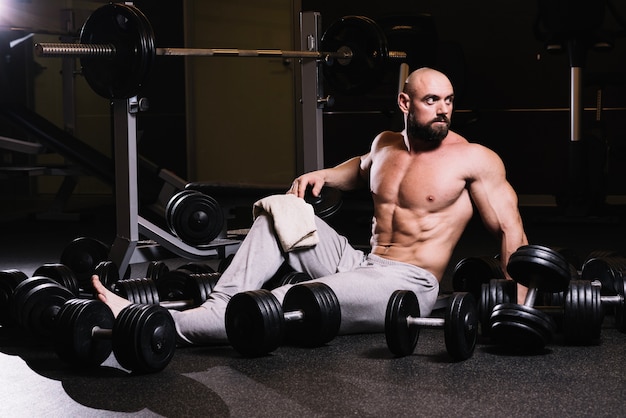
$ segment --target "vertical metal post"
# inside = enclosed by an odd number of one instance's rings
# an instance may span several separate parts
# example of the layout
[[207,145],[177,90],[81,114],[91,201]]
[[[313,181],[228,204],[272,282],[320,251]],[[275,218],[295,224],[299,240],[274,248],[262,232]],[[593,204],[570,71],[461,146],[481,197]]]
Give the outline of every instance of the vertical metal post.
[[128,266],[139,239],[138,212],[139,208],[138,203],[137,181],[136,114],[139,108],[137,96],[126,100],[117,100],[113,101],[114,129],[115,190],[116,202],[116,221],[117,235],[111,249],[110,259],[115,262],[122,278]]
[[[302,143],[297,145],[298,160],[297,169],[299,173],[307,172],[324,168],[323,129],[323,112],[324,102],[318,99],[323,96],[320,69],[321,63],[316,60],[302,60],[300,64],[300,79],[301,85],[299,101],[301,105],[300,133],[302,132]],[[300,49],[308,51],[319,51],[319,45],[321,22],[320,12],[300,12]]]

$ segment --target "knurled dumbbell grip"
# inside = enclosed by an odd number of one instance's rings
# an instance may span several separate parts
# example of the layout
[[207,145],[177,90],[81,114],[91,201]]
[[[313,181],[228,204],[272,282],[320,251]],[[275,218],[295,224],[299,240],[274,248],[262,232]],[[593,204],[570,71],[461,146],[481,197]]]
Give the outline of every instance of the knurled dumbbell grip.
[[421,317],[413,317],[409,316],[407,319],[407,325],[411,326],[430,327],[443,327],[445,322],[444,318]]

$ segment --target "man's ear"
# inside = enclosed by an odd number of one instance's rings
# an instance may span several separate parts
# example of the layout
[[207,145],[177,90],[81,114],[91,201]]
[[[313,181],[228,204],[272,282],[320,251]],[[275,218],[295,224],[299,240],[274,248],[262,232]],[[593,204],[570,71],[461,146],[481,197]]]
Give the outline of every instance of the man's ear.
[[410,102],[410,98],[408,94],[401,92],[398,96],[398,105],[400,109],[403,113],[408,113],[409,109]]

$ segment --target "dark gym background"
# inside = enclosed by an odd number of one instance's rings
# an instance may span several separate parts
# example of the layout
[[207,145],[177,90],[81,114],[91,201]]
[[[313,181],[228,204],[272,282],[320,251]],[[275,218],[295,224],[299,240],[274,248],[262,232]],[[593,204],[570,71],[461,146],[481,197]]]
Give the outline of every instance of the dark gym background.
[[[391,358],[382,335],[343,336],[316,350],[282,347],[270,356],[252,360],[240,358],[230,347],[180,348],[167,369],[153,376],[128,376],[111,358],[98,370],[73,370],[62,364],[45,343],[26,339],[0,327],[0,416],[238,416],[399,416],[516,416],[612,417],[624,415],[624,335],[613,328],[613,318],[607,316],[598,346],[568,347],[557,340],[536,356],[505,352],[481,341],[470,361],[451,363],[446,353],[441,331],[423,330],[415,354],[402,359]],[[410,46],[420,52],[415,65],[429,65],[446,70],[455,85],[457,96],[453,127],[470,139],[493,148],[504,159],[510,180],[520,195],[521,211],[530,242],[573,249],[582,259],[594,249],[625,251],[626,175],[623,162],[626,158],[626,40],[625,36],[626,2],[612,0],[605,10],[601,27],[592,36],[612,41],[612,50],[587,52],[583,93],[585,139],[590,145],[581,171],[585,192],[572,217],[567,191],[573,175],[569,170],[569,87],[570,65],[567,53],[549,54],[544,46],[552,40],[537,24],[539,1],[391,1],[383,2],[305,0],[293,2],[293,10],[320,10],[324,28],[343,15],[363,14],[390,25],[398,20],[412,23]],[[17,176],[7,168],[34,163],[28,155],[0,149],[0,269],[17,268],[30,275],[39,264],[57,261],[64,245],[77,236],[90,236],[111,244],[116,234],[112,194],[75,193],[60,213],[49,213],[51,199],[30,176]],[[189,170],[188,136],[184,62],[174,59],[160,62],[146,86],[152,109],[141,116],[139,151],[154,163],[185,177]],[[366,150],[377,131],[400,126],[395,106],[396,68],[392,65],[381,85],[361,97],[336,96],[336,105],[324,111],[325,161],[329,165]],[[37,76],[46,70],[32,63],[32,44],[8,50],[8,42],[29,31],[0,30],[0,103],[17,102],[33,108]],[[159,46],[180,45],[185,35],[184,12],[187,1],[135,1],[154,25]],[[366,196],[346,194],[342,210],[329,221],[358,245],[367,245],[371,212]],[[498,253],[497,241],[487,234],[478,219],[473,219],[452,257],[450,269],[463,257]],[[229,6],[272,10],[286,7],[283,1],[260,2],[235,0]],[[21,138],[24,132],[0,119],[0,135]],[[245,225],[250,208],[237,208],[236,226]],[[146,265],[133,265],[133,275],[142,276]],[[247,90],[246,99],[271,106]],[[449,271],[442,284],[443,291],[452,289]],[[209,98],[210,106],[226,106],[220,99]],[[232,159],[231,165],[239,164],[235,155],[213,156]],[[173,269],[185,260],[166,260]],[[603,110],[599,115],[595,106],[601,95]],[[29,5],[31,1],[11,0],[14,4]],[[239,108],[233,116],[241,124]],[[568,1],[553,2],[566,8]],[[595,7],[605,2],[589,1]],[[106,2],[92,2],[94,8]]]

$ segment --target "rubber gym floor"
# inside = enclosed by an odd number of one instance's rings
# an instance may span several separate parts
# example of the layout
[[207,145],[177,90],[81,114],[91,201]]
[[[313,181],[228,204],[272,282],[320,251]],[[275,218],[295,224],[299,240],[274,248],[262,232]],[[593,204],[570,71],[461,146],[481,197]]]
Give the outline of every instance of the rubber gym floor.
[[[133,375],[120,368],[112,356],[96,370],[75,370],[63,364],[46,342],[25,337],[11,329],[0,329],[0,416],[58,417],[161,416],[261,417],[426,416],[466,417],[470,416],[519,417],[568,416],[613,417],[626,415],[625,392],[626,336],[613,328],[613,318],[604,319],[601,341],[594,346],[568,346],[558,337],[540,353],[531,355],[504,350],[480,339],[472,358],[462,362],[452,362],[446,353],[442,331],[433,329],[422,330],[414,355],[395,359],[388,350],[383,334],[339,336],[323,347],[312,349],[284,346],[265,357],[253,359],[242,358],[229,346],[178,348],[172,361],[163,372],[147,375]],[[16,268],[29,275],[42,263],[57,262],[64,246],[76,236],[90,236],[111,243],[115,233],[112,206],[81,209],[81,220],[40,220],[32,216],[3,217],[0,245],[0,269]],[[552,207],[522,207],[522,214],[531,243],[572,249],[583,258],[594,249],[625,251],[626,213],[623,206],[610,206],[601,216],[563,217]],[[343,209],[329,221],[358,245],[367,245],[370,215],[368,203],[346,199]],[[456,249],[450,264],[450,269],[464,257],[497,254],[497,241],[487,234],[478,220],[472,220]],[[450,270],[442,284],[442,292],[452,291]],[[145,264],[133,265],[132,275],[138,277],[145,273]],[[187,260],[169,259],[167,264],[173,269]]]

